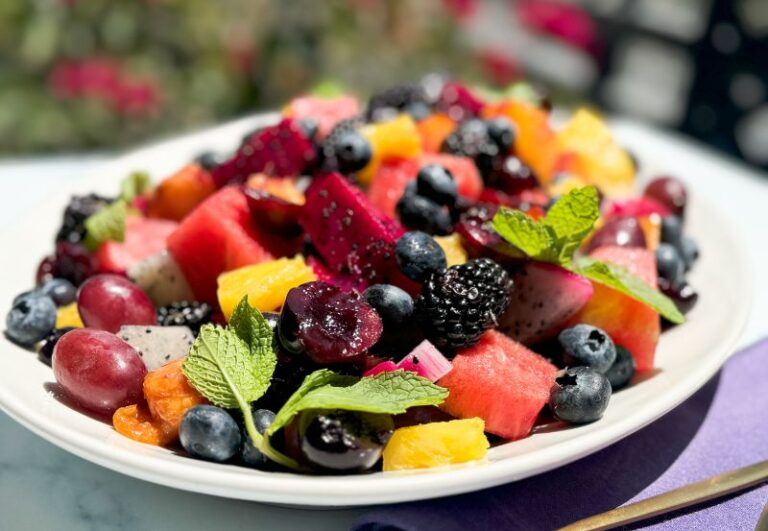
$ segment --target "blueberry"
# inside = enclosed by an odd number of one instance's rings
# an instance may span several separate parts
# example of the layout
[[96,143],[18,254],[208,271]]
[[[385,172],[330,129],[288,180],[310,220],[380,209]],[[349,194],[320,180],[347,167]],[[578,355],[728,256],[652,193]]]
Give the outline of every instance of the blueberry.
[[54,329],[47,337],[43,339],[38,351],[38,359],[50,367],[52,364],[52,357],[55,345],[62,336],[68,332],[75,329],[74,327],[66,327],[62,328]]
[[409,278],[417,282],[421,282],[432,274],[447,267],[447,261],[444,251],[434,239],[426,233],[418,231],[412,231],[404,234],[396,243],[396,258],[402,272]]
[[53,330],[56,320],[56,306],[51,298],[36,292],[32,292],[19,297],[15,301],[6,318],[6,334],[10,339],[23,346],[30,347],[47,336]]
[[353,130],[340,136],[333,144],[333,155],[335,159],[337,169],[343,173],[351,173],[359,170],[366,166],[372,157],[372,149],[370,143],[361,135]]
[[503,153],[510,151],[514,144],[515,134],[512,123],[506,118],[502,117],[498,117],[487,121],[487,127],[488,133],[491,139],[498,147],[500,152]]
[[405,227],[411,230],[420,230],[432,234],[444,235],[449,234],[452,230],[452,224],[450,214],[443,207],[431,200],[420,195],[414,195],[404,194],[398,202],[396,206],[396,210],[400,220]]
[[207,171],[211,171],[216,167],[226,161],[226,157],[224,155],[210,151],[207,151],[202,153],[196,157],[195,162]]
[[396,286],[388,284],[376,284],[368,287],[363,294],[366,300],[377,312],[385,323],[389,323],[397,325],[405,323],[412,316],[414,309],[414,303],[412,298],[407,292]]
[[680,285],[684,282],[685,267],[685,263],[678,250],[675,246],[669,243],[660,243],[656,251],[657,268],[659,277],[665,279],[672,288]]
[[[240,454],[241,459],[246,465],[258,468],[263,468],[271,463],[253,444],[245,429],[243,429],[241,434],[243,443],[241,447]],[[275,419],[275,413],[266,409],[255,409],[253,412],[253,418],[255,426],[258,432],[263,435]]]
[[658,282],[659,290],[673,301],[681,313],[686,314],[694,307],[698,300],[698,294],[686,280],[677,285],[672,285],[669,281],[664,278],[659,278]]
[[318,412],[304,413],[300,420],[299,434],[301,451],[309,462],[318,470],[330,472],[359,472],[367,470],[374,466],[381,456],[383,448],[391,435],[394,423],[389,415],[379,415],[342,411]]
[[555,416],[563,421],[574,424],[582,424],[592,422],[601,418],[607,407],[612,393],[611,385],[606,376],[588,367],[572,367],[565,370],[564,374],[556,379],[550,395],[549,406]]
[[210,405],[199,405],[190,409],[183,415],[179,431],[180,442],[186,451],[193,457],[210,461],[222,462],[228,460],[236,454],[241,444],[241,436],[239,427],[230,414],[224,409]]
[[417,194],[432,200],[439,205],[450,206],[454,205],[458,196],[458,192],[457,185],[452,174],[445,167],[435,164],[429,164],[422,167],[417,174],[416,186]]
[[42,294],[51,298],[57,306],[65,306],[75,301],[77,293],[77,288],[69,281],[65,279],[55,278],[45,282],[39,290]]
[[682,238],[681,250],[683,259],[686,267],[686,271],[688,271],[698,259],[700,254],[700,250],[696,241],[693,238],[687,237]]
[[600,373],[605,373],[613,364],[616,358],[616,348],[611,338],[602,329],[586,324],[580,324],[571,328],[567,328],[560,333],[558,339],[564,351],[563,358],[567,366],[587,366]]
[[605,373],[605,375],[611,385],[613,391],[616,391],[626,386],[634,375],[636,371],[636,363],[631,353],[626,349],[617,345],[616,350],[617,354],[616,359],[612,366]]
[[661,241],[672,245],[679,249],[681,247],[683,236],[683,225],[680,217],[674,216],[666,216],[662,218],[661,225]]

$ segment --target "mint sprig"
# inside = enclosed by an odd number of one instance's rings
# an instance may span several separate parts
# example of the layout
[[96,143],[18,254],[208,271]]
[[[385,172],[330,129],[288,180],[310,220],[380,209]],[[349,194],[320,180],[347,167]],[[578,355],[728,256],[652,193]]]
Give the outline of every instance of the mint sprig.
[[572,270],[577,273],[593,281],[618,291],[650,307],[673,323],[680,324],[685,322],[684,316],[670,299],[648,284],[621,266],[585,257],[578,260]]
[[118,199],[90,216],[85,220],[84,225],[86,232],[84,244],[90,251],[94,251],[103,243],[107,241],[113,241],[120,242],[124,241],[126,224],[126,219],[128,211],[127,204],[124,200]]
[[321,370],[310,374],[300,388],[286,403],[277,414],[275,420],[266,432],[268,436],[273,434],[286,425],[299,413],[306,410],[325,409],[340,409],[350,411],[385,414],[399,414],[414,406],[438,405],[444,401],[448,394],[447,390],[414,373],[402,370],[382,373],[361,379],[354,383],[347,377],[341,376],[327,370]]
[[120,185],[120,199],[124,200],[127,203],[129,203],[138,196],[142,195],[151,189],[151,180],[148,173],[136,171],[138,172],[133,172],[123,179]]
[[244,296],[233,314],[234,324],[225,329],[211,325],[204,325],[182,366],[182,370],[191,385],[213,404],[226,408],[239,408],[243,416],[247,433],[256,448],[273,461],[289,468],[300,469],[297,462],[272,448],[268,439],[260,434],[255,426],[250,403],[261,398],[269,387],[276,363],[276,355],[272,343],[273,334],[260,312],[250,306]]
[[593,186],[573,190],[559,199],[549,210],[542,220],[534,220],[521,211],[502,208],[494,215],[493,227],[503,238],[534,260],[553,263],[620,292],[649,306],[671,322],[678,324],[685,322],[685,318],[670,299],[622,267],[590,258],[580,258],[574,265],[574,256],[586,237],[592,232],[600,213],[597,191]]

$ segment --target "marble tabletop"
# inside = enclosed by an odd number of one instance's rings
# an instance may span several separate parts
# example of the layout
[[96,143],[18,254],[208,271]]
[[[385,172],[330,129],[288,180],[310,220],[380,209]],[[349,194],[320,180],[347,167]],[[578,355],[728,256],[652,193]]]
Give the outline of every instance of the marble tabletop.
[[[315,530],[346,529],[365,509],[314,511],[284,508],[190,493],[160,486],[124,476],[81,459],[58,448],[28,431],[0,411],[0,530],[114,531],[127,530],[183,531],[217,529],[222,531],[240,529],[278,530],[309,529]],[[755,298],[752,316],[739,346],[745,346],[765,336],[768,330],[768,276],[758,274],[768,261],[768,247],[765,243],[768,197],[768,177],[709,153],[701,153],[698,167],[679,168],[689,175],[702,174],[695,184],[695,194],[706,197],[732,214],[734,222],[752,244],[749,250],[755,273]],[[52,190],[59,183],[85,174],[103,159],[98,156],[55,158],[0,161],[0,227],[5,227],[19,212],[40,200],[39,190]],[[723,173],[708,171],[708,163],[724,168]]]

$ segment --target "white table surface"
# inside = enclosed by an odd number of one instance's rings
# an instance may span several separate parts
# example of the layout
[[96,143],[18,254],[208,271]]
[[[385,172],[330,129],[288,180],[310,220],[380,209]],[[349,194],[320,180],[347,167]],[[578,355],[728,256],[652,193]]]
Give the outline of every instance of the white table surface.
[[[171,531],[247,529],[251,530],[346,529],[365,509],[314,511],[282,508],[189,493],[159,486],[121,475],[71,455],[36,436],[0,412],[0,530],[150,530]],[[768,177],[735,162],[723,161],[723,157],[693,145],[699,165],[715,164],[723,168],[722,177],[697,179],[697,166],[680,167],[681,161],[669,161],[671,173],[683,176],[691,183],[695,195],[705,197],[731,213],[734,224],[746,235],[754,271],[755,297],[752,316],[740,343],[742,347],[768,335],[768,275],[764,274],[768,256]],[[5,227],[17,214],[41,199],[41,191],[52,190],[61,183],[84,175],[94,169],[102,159],[99,155],[38,159],[0,160],[0,227]]]

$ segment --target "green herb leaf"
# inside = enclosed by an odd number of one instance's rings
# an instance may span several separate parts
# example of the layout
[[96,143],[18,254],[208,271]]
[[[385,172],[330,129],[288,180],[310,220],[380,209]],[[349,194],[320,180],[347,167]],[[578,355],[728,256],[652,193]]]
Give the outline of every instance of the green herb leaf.
[[103,243],[107,241],[123,242],[125,236],[125,232],[127,212],[127,203],[120,199],[94,213],[83,222],[86,230],[86,235],[84,243],[89,250],[94,251]]
[[275,339],[275,334],[262,314],[256,309],[250,306],[246,295],[236,307],[230,319],[228,327],[242,340],[249,346],[253,360],[253,373],[259,384],[263,388],[262,395],[268,388],[277,363]]
[[634,299],[649,306],[670,321],[676,324],[685,323],[685,318],[675,305],[673,301],[624,268],[617,265],[604,262],[590,258],[584,258],[579,260],[576,266],[571,270],[591,280],[621,292]]
[[204,325],[189,354],[182,365],[182,369],[192,386],[215,405],[226,408],[249,407],[249,403],[261,397],[266,389],[263,384],[263,378],[256,376],[254,369],[254,357],[247,343],[232,331],[209,325]]
[[286,402],[277,414],[266,434],[271,435],[289,423],[298,411],[297,406],[305,397],[308,394],[316,389],[326,386],[346,387],[354,384],[358,379],[351,376],[341,375],[327,369],[320,369],[306,376],[302,384]]
[[558,261],[562,264],[568,264],[586,236],[593,230],[594,226],[600,215],[598,194],[596,188],[592,186],[573,190],[562,197],[550,208],[542,223],[551,228],[555,236],[554,246],[557,250]]
[[135,198],[145,193],[151,189],[151,182],[149,174],[145,172],[133,172],[122,180],[120,187],[121,193],[119,197],[127,203],[130,203]]
[[330,99],[335,97],[342,96],[345,92],[344,86],[340,82],[332,80],[324,80],[317,84],[310,90],[310,94],[317,97],[326,98]]
[[[289,423],[294,416],[302,411],[312,409],[340,409],[344,410],[386,414],[399,414],[414,406],[435,405],[441,404],[448,394],[448,390],[438,386],[430,381],[411,372],[400,370],[382,373],[369,377],[365,377],[350,386],[348,380],[339,380],[333,383],[333,372],[327,371],[323,374],[313,373],[306,379],[313,379],[310,383],[305,382],[297,392],[281,409],[267,432],[269,436]],[[320,384],[321,380],[327,383]]]
[[533,259],[550,262],[558,260],[555,252],[553,231],[543,224],[534,220],[521,211],[506,208],[502,208],[497,211],[492,221],[493,227],[504,239]]

